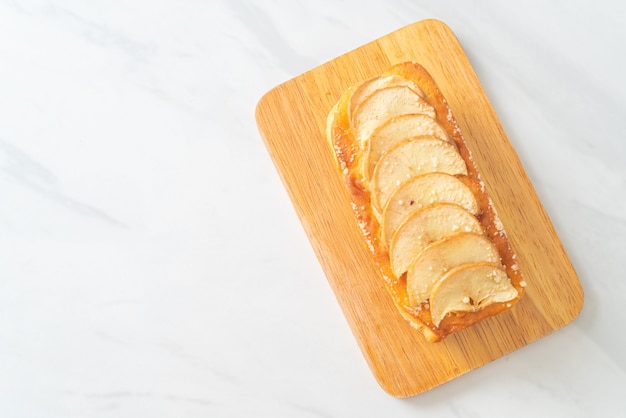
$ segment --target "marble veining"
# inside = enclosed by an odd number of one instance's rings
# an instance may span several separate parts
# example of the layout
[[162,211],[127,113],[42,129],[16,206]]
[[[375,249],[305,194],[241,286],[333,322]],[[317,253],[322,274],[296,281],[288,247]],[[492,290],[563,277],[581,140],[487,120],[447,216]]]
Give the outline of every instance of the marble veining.
[[[0,415],[8,417],[282,417],[363,417],[618,416],[626,406],[626,342],[622,259],[626,251],[626,143],[622,125],[626,108],[624,4],[616,1],[476,2],[391,0],[386,2],[219,0],[144,1],[0,0]],[[391,398],[377,386],[349,330],[256,129],[253,112],[261,95],[277,84],[403,26],[425,18],[439,18],[453,29],[470,59],[579,274],[586,295],[584,311],[572,325],[495,362],[419,396],[404,401]]]

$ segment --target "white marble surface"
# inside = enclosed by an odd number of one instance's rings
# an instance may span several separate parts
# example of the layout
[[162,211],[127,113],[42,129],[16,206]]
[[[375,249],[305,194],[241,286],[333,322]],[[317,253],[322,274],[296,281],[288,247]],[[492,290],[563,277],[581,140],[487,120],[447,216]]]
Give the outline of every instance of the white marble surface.
[[[0,417],[414,417],[621,416],[626,405],[626,286],[623,264],[626,253],[626,113],[626,8],[621,1],[439,2],[398,0],[385,2],[178,0],[146,1],[0,0]],[[254,106],[263,93],[277,84],[407,24],[430,17],[445,21],[459,37],[558,231],[583,283],[587,298],[582,314],[572,325],[502,359],[422,395],[406,400],[392,399],[378,387],[362,357],[312,251],[255,127]]]

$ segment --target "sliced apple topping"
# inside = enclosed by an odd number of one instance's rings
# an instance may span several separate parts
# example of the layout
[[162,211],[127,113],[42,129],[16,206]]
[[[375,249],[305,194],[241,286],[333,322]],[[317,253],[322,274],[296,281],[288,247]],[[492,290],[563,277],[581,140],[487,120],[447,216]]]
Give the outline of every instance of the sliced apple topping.
[[410,214],[423,207],[437,202],[458,204],[473,215],[478,215],[479,207],[476,198],[469,187],[456,177],[446,173],[436,172],[413,177],[401,184],[390,197],[382,213],[382,239],[387,243],[397,228]]
[[387,87],[404,86],[409,88],[421,97],[424,97],[424,94],[416,84],[402,77],[395,75],[391,75],[387,76],[383,76],[374,78],[362,83],[352,92],[348,106],[348,116],[351,117],[354,113],[355,109],[363,102],[363,100],[376,91]]
[[432,243],[462,232],[483,233],[482,227],[476,217],[458,205],[447,203],[436,203],[425,207],[411,214],[392,236],[389,248],[390,263],[393,273],[398,277],[405,273],[416,258],[426,247]]
[[379,89],[375,91],[364,99],[355,109],[351,119],[353,132],[358,143],[363,147],[364,141],[368,139],[376,128],[395,116],[411,113],[416,113],[425,114],[434,118],[435,114],[434,108],[423,99],[414,91],[408,87],[404,86],[396,86]]
[[[465,161],[458,147],[464,148],[464,141],[454,122],[449,108],[423,69],[413,75],[414,65],[406,63],[378,77],[372,78],[344,92],[328,117],[327,135],[350,187],[359,222],[385,275],[391,270],[398,280],[389,282],[396,303],[413,324],[427,330],[426,334],[432,342],[462,327],[466,319],[468,325],[482,318],[504,310],[504,304],[494,306],[485,313],[471,314],[493,304],[511,302],[519,296],[501,263],[509,258],[509,251],[499,254],[500,245],[496,246],[485,231],[493,225],[489,213],[482,213],[489,201],[476,176],[467,173],[474,170],[471,160]],[[450,323],[446,323],[446,316],[454,316]]]
[[510,301],[518,296],[518,292],[512,284],[506,273],[499,265],[490,263],[473,263],[462,265],[451,270],[433,287],[429,302],[432,320],[435,326],[439,326],[445,316],[453,312],[475,312],[491,304]]
[[441,172],[453,175],[467,175],[467,168],[465,162],[457,151],[456,147],[449,143],[433,137],[419,137],[405,140],[400,142],[386,152],[375,167],[372,179],[372,199],[375,209],[381,212],[393,192],[405,181],[413,177],[432,172]]
[[407,273],[407,290],[410,304],[415,307],[426,301],[430,297],[432,289],[438,281],[450,270],[464,264],[479,262],[500,263],[500,257],[497,249],[493,243],[483,235],[472,233],[460,233],[436,242],[427,247],[413,262]]
[[373,132],[369,140],[369,149],[367,155],[367,160],[364,173],[367,179],[370,179],[376,165],[385,151],[386,151],[399,142],[408,138],[423,136],[432,136],[448,142],[452,143],[443,128],[431,117],[424,114],[405,114],[392,118],[383,124]]

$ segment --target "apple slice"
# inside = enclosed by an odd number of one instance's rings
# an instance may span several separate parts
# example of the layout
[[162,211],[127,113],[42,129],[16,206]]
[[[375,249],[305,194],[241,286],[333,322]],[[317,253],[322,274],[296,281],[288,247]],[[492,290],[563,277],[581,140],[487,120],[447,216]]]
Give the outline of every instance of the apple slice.
[[433,137],[419,137],[417,138],[410,138],[400,142],[386,152],[379,161],[374,170],[371,184],[373,205],[378,212],[382,211],[392,193],[405,181],[412,177],[433,172],[441,172],[453,175],[467,175],[467,166],[455,147],[449,143]]
[[432,117],[422,114],[405,114],[393,118],[389,120],[375,130],[369,140],[369,148],[364,172],[366,179],[370,179],[376,165],[385,151],[386,151],[399,142],[408,138],[420,136],[432,136],[451,143],[453,142],[447,135],[444,129]]
[[396,86],[392,87],[386,87],[375,91],[364,99],[354,110],[351,121],[354,135],[358,143],[364,146],[365,142],[376,128],[391,118],[402,114],[415,113],[425,114],[434,118],[435,114],[434,108],[430,105],[414,91],[408,87],[404,86]]
[[462,232],[470,232],[483,235],[483,229],[476,217],[458,205],[447,203],[436,203],[425,207],[411,214],[392,236],[389,253],[391,267],[394,274],[399,277],[406,272],[412,263],[429,244]]
[[374,78],[360,84],[351,94],[348,106],[348,116],[351,118],[355,110],[363,101],[366,97],[383,88],[397,86],[405,86],[411,89],[421,97],[424,97],[424,94],[416,84],[402,77],[393,74],[388,76],[383,76]]
[[429,302],[433,323],[438,326],[446,315],[452,312],[475,312],[495,303],[510,301],[518,296],[518,292],[511,282],[503,268],[496,264],[481,262],[461,265],[451,270],[433,287]]
[[386,244],[400,224],[413,212],[423,207],[437,202],[454,203],[464,208],[473,215],[478,215],[479,207],[476,198],[469,187],[456,177],[446,173],[436,172],[413,177],[401,184],[390,197],[382,213],[382,239]]
[[415,307],[426,301],[430,296],[433,286],[444,276],[447,271],[464,264],[479,262],[500,263],[500,256],[495,245],[483,235],[472,233],[460,233],[433,243],[429,246],[417,257],[409,268],[407,274],[407,288],[410,304]]

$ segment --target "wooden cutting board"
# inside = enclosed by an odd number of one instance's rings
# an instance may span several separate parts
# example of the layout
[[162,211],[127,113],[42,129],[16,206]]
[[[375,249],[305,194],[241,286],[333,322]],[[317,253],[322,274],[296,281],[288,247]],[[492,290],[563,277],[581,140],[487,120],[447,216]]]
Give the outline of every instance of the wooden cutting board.
[[[584,300],[581,285],[554,229],[467,58],[452,31],[442,21],[426,20],[410,25],[333,60],[272,89],[259,102],[256,113],[258,127],[332,288],[374,376],[385,391],[396,397],[412,396],[466,373],[569,324],[580,312]],[[325,137],[326,115],[347,87],[380,74],[394,64],[405,61],[418,61],[431,73],[452,109],[518,257],[521,270],[528,285],[525,296],[511,311],[486,320],[439,343],[429,343],[400,316],[387,292],[380,274],[373,262],[355,220],[343,179],[336,167]]]

